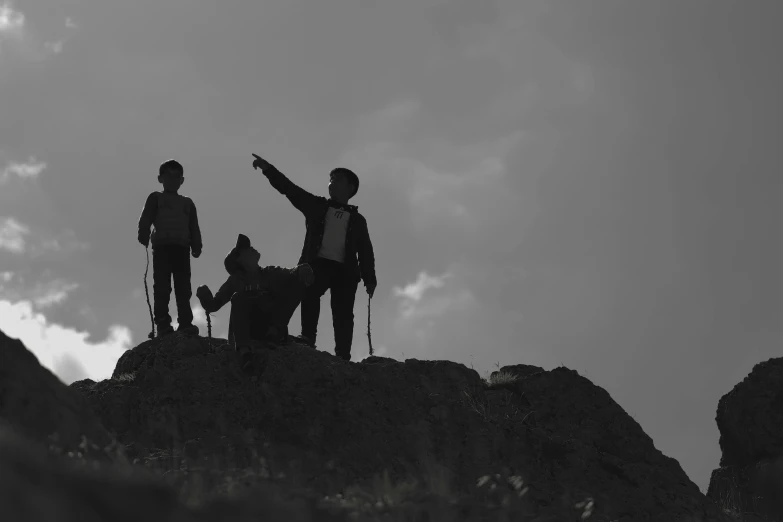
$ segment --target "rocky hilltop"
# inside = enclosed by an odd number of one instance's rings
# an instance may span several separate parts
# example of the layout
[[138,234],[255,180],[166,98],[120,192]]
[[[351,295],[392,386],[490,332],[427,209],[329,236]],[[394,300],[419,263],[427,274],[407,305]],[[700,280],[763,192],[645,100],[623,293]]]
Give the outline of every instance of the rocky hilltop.
[[719,468],[713,471],[707,496],[728,506],[748,520],[780,520],[783,516],[783,503],[779,499],[783,490],[783,358],[774,358],[756,365],[748,376],[720,399],[717,410],[716,419],[720,434],[719,441],[722,455]]
[[[526,365],[506,366],[484,381],[475,371],[450,361],[396,360],[374,357],[355,364],[303,346],[257,347],[252,372],[241,373],[232,349],[222,340],[174,336],[144,342],[122,355],[111,378],[100,382],[83,380],[66,387],[39,365],[21,343],[1,336],[0,414],[16,427],[43,440],[62,431],[73,442],[83,435],[111,461],[107,476],[86,475],[85,466],[63,468],[64,462],[39,455],[23,460],[24,451],[0,451],[0,470],[6,455],[29,462],[39,472],[59,479],[33,480],[28,487],[71,492],[80,484],[93,495],[68,495],[72,502],[102,515],[94,520],[141,520],[145,497],[157,507],[150,520],[474,520],[720,521],[731,520],[690,481],[677,462],[661,453],[638,424],[606,392],[575,371],[560,367],[550,371]],[[50,414],[52,421],[37,424],[20,412],[32,403],[41,411],[72,413]],[[116,494],[121,480],[135,480],[135,500]],[[25,498],[3,492],[0,501],[4,504]],[[121,451],[105,451],[117,439]],[[50,518],[16,518],[20,520],[67,520]]]

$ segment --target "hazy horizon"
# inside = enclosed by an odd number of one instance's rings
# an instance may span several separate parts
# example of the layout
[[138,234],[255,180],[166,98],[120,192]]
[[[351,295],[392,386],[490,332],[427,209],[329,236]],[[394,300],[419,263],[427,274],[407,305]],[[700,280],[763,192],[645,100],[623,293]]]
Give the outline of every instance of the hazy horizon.
[[[783,43],[777,24],[783,8],[771,0],[740,4],[727,0],[660,1],[442,0],[379,2],[356,0],[185,0],[122,2],[114,0],[0,1],[0,331],[22,340],[62,381],[108,378],[121,352],[146,340],[150,325],[143,285],[145,250],[136,241],[136,225],[147,194],[158,189],[157,168],[165,159],[178,158],[186,173],[182,190],[197,206],[204,243],[203,256],[193,260],[192,288],[205,283],[215,290],[224,279],[222,260],[241,232],[261,251],[261,264],[294,266],[305,233],[303,217],[252,168],[252,152],[264,156],[304,189],[325,195],[329,170],[340,165],[356,170],[362,188],[352,201],[366,217],[375,249],[379,285],[372,303],[372,341],[377,354],[395,358],[450,359],[487,374],[498,365],[517,364],[573,368],[604,389],[637,420],[662,452],[676,459],[703,492],[720,457],[715,416],[718,401],[759,362],[778,355],[783,327],[780,322],[783,251],[777,244],[781,219],[781,74],[776,51]],[[353,361],[367,356],[367,297],[361,286],[357,295]],[[334,350],[328,296],[322,300],[318,348]],[[214,336],[225,336],[229,307],[213,316]],[[202,334],[207,333],[202,310],[195,308]],[[299,332],[298,309],[289,328]]]

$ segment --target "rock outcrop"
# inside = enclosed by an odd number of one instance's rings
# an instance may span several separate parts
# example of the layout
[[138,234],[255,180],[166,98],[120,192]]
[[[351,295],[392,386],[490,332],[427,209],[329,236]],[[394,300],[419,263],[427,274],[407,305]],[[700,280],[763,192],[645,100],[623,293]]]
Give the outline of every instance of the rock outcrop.
[[111,380],[75,382],[71,387],[83,393],[105,426],[127,447],[128,457],[167,468],[169,477],[215,473],[217,468],[237,470],[263,467],[256,475],[276,478],[293,488],[315,492],[322,497],[345,498],[358,484],[373,486],[385,472],[387,484],[411,484],[413,479],[455,502],[478,496],[508,505],[510,495],[497,495],[505,490],[526,501],[527,520],[562,520],[554,514],[567,512],[579,519],[575,505],[599,520],[642,521],[729,520],[715,503],[706,498],[675,461],[660,452],[638,424],[605,391],[574,371],[562,367],[549,371],[525,365],[504,367],[487,383],[474,371],[450,361],[394,360],[375,356],[355,364],[300,345],[256,349],[253,376],[241,373],[232,350],[224,343],[215,349],[205,339],[176,336],[145,342],[121,356]]
[[41,366],[35,355],[28,350],[21,341],[8,337],[0,330],[0,420],[8,428],[31,440],[44,445],[54,452],[62,454],[77,454],[97,460],[111,460],[112,456],[108,454],[116,449],[113,438],[100,422],[81,393],[68,387],[47,369]]
[[783,486],[783,358],[774,358],[756,365],[746,378],[720,399],[717,410],[716,420],[720,434],[721,459],[719,468],[713,471],[707,495],[748,518],[753,515],[778,518],[783,516],[783,503],[779,499]]

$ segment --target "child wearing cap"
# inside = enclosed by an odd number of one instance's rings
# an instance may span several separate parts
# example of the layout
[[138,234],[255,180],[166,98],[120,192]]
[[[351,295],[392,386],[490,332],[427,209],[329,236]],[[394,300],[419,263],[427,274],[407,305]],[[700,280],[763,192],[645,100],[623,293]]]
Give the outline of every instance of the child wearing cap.
[[248,354],[250,342],[264,340],[281,343],[285,343],[288,337],[287,326],[293,313],[301,300],[305,288],[314,282],[314,274],[309,264],[301,264],[294,268],[285,268],[274,266],[262,267],[258,265],[260,254],[251,244],[247,236],[239,234],[234,248],[229,252],[224,261],[224,266],[229,275],[214,297],[206,284],[198,287],[196,294],[205,312],[210,313],[218,311],[231,300],[231,308],[228,337],[241,356]]

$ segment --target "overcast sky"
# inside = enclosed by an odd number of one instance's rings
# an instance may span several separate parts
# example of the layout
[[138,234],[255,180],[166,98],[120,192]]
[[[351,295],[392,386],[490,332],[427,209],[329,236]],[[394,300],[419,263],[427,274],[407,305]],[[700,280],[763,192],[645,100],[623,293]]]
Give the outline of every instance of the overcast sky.
[[[186,169],[182,192],[197,204],[204,241],[203,256],[193,262],[193,289],[205,283],[215,290],[225,277],[222,260],[240,232],[248,235],[262,253],[262,264],[294,266],[305,233],[303,217],[251,167],[253,152],[265,157],[306,190],[325,195],[329,169],[342,165],[357,171],[362,187],[353,201],[367,218],[376,253],[379,288],[373,301],[372,340],[378,354],[396,358],[446,359],[462,362],[485,375],[497,365],[522,363],[575,369],[603,388],[640,423],[661,451],[677,460],[703,491],[719,459],[716,403],[760,361],[780,354],[783,250],[780,246],[783,79],[779,64],[781,4],[778,0],[589,0],[394,0],[135,0],[0,0],[0,330],[21,340],[63,380],[108,378],[121,352],[144,341],[151,327],[143,287],[146,251],[136,241],[136,224],[147,194],[157,189],[157,165],[173,157]],[[356,307],[353,360],[367,356],[367,296],[360,287]],[[328,296],[323,299],[318,347],[333,350]],[[226,336],[228,307],[213,317],[214,335]],[[299,333],[298,310],[290,329]]]

